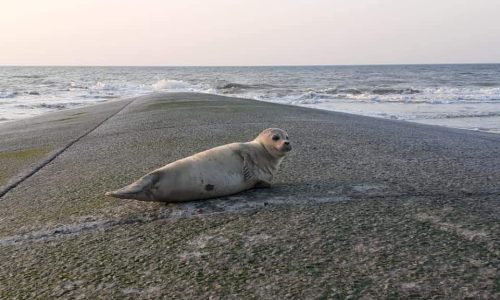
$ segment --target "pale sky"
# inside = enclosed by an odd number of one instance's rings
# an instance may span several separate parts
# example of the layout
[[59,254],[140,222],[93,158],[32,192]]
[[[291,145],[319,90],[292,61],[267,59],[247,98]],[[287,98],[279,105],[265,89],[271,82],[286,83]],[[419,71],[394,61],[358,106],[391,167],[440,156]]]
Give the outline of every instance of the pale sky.
[[500,63],[500,0],[0,0],[0,65],[274,65],[375,64],[455,63]]

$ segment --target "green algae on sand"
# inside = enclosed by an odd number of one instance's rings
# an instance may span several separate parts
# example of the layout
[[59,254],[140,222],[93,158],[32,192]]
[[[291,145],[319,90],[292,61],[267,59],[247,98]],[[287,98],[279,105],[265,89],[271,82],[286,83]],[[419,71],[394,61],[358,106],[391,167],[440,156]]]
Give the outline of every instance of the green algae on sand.
[[31,149],[16,150],[14,151],[0,152],[0,159],[27,159],[47,153],[46,152],[46,150],[41,148],[29,148]]
[[0,185],[5,184],[11,177],[15,175],[21,170],[28,165],[38,159],[44,156],[49,150],[42,148],[28,148],[28,149],[0,152]]

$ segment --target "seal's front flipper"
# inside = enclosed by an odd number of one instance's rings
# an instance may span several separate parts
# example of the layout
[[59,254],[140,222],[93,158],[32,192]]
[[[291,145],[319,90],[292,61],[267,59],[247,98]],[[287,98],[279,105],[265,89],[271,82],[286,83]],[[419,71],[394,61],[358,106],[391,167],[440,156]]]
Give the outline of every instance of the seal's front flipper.
[[254,187],[257,188],[271,188],[271,183],[266,181],[258,181],[255,185]]
[[144,201],[156,201],[155,197],[153,193],[154,185],[159,181],[159,174],[151,173],[144,176],[135,182],[118,190],[110,192],[106,192],[106,196],[124,199],[134,199]]
[[244,177],[244,181],[248,181],[256,178],[254,170],[255,170],[255,165],[249,154],[244,151],[239,151],[238,153],[241,157],[243,161],[242,170],[243,175]]

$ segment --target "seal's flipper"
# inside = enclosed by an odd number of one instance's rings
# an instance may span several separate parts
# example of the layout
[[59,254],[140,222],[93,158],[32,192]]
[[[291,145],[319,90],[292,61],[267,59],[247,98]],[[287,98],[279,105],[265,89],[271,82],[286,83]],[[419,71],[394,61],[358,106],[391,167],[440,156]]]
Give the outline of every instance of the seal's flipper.
[[243,164],[242,171],[244,176],[244,180],[247,181],[256,178],[254,171],[254,163],[249,154],[244,151],[238,151],[239,154],[243,160]]
[[133,199],[145,201],[154,201],[156,200],[152,192],[152,190],[159,179],[159,175],[155,173],[151,173],[144,176],[138,180],[133,183],[118,190],[110,192],[106,192],[106,196],[124,199]]
[[269,188],[271,187],[271,183],[266,181],[261,180],[256,183],[254,187],[257,188]]

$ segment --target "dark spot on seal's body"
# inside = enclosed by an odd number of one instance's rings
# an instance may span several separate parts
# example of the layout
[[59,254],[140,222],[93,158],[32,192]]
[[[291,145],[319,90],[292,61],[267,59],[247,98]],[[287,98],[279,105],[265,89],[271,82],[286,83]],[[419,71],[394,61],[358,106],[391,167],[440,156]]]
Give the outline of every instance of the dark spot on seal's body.
[[214,189],[214,185],[210,184],[206,184],[208,185],[205,185],[205,190],[208,191],[212,191]]

